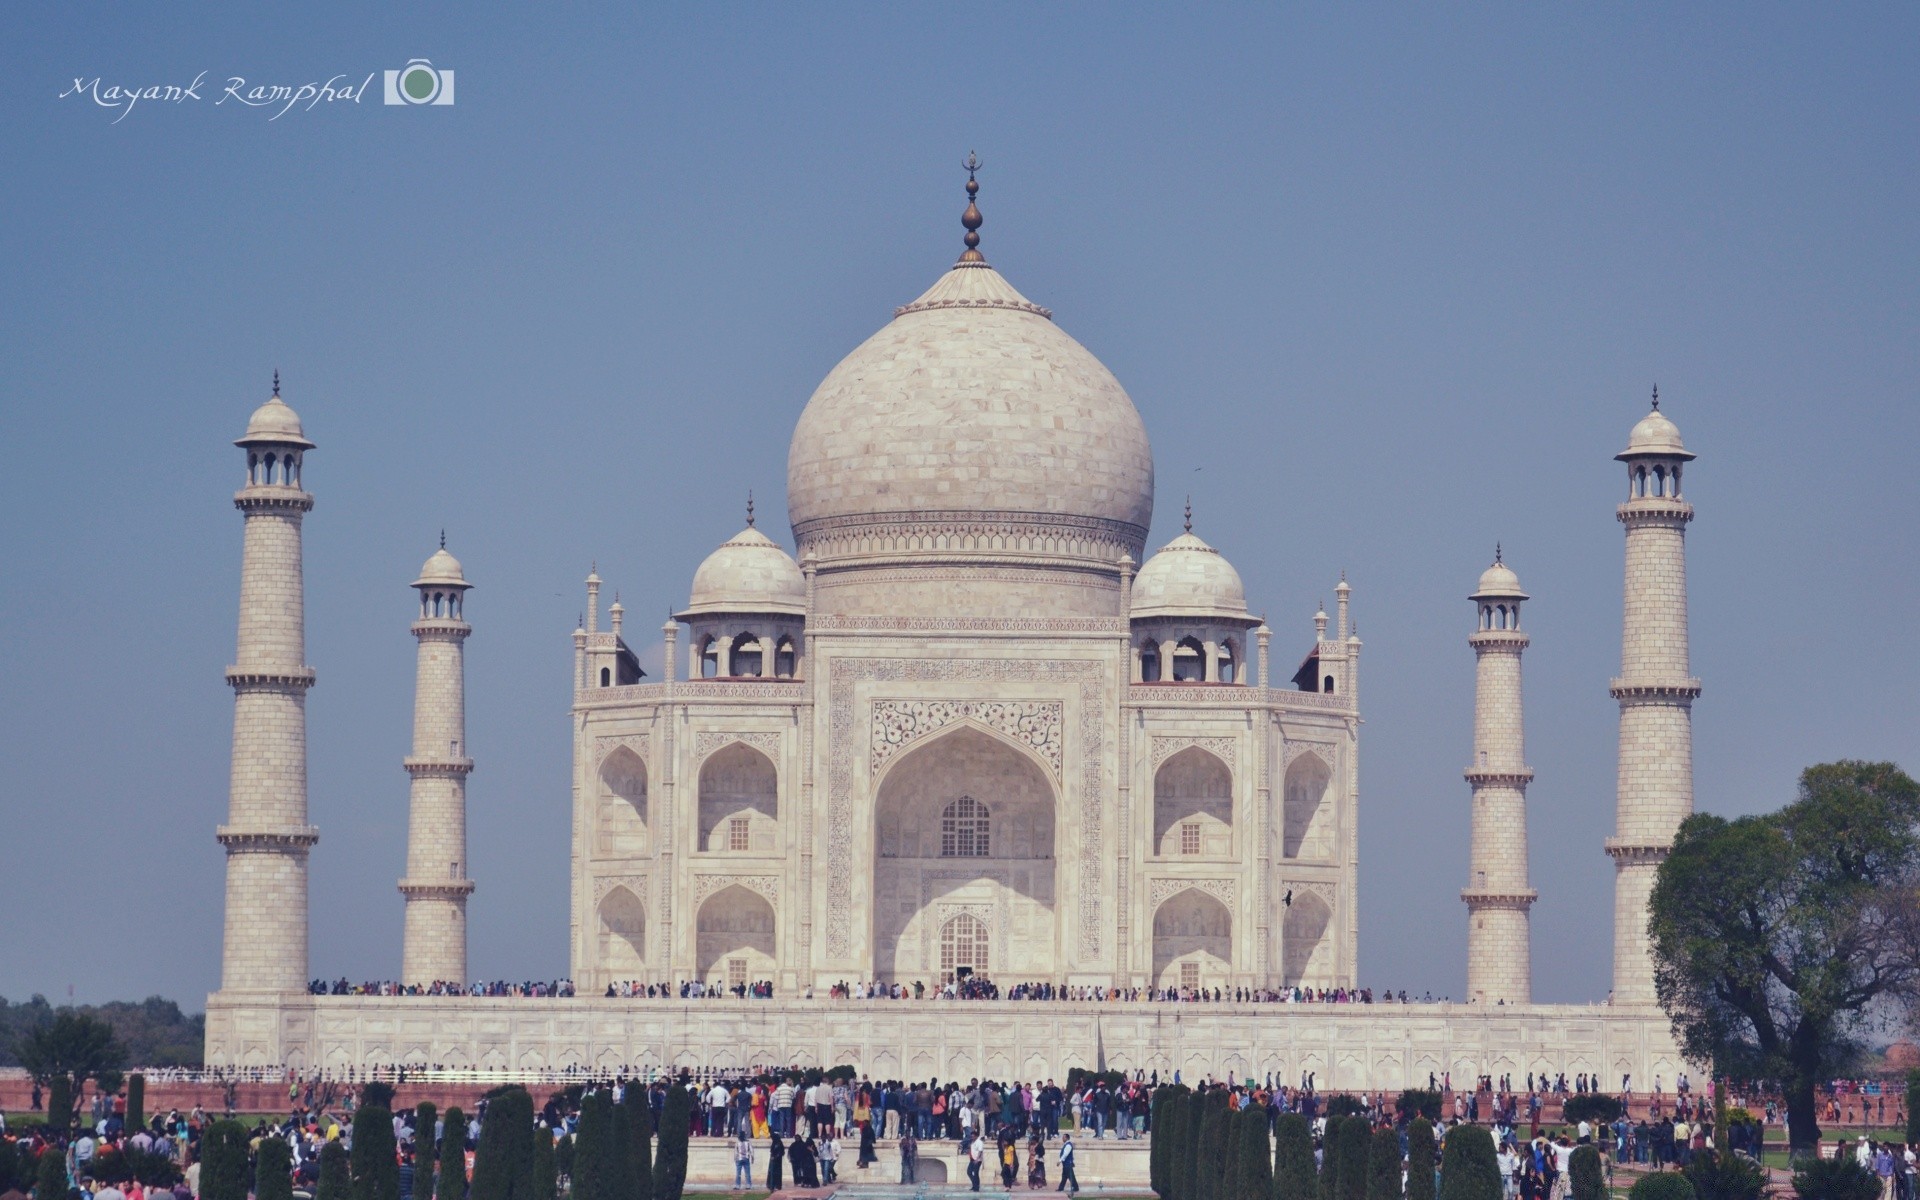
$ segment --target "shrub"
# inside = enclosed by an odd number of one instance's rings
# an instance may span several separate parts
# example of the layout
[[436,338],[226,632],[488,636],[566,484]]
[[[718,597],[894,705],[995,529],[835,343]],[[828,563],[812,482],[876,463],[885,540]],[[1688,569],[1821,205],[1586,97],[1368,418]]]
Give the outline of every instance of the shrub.
[[[438,1159],[434,1179],[435,1185],[434,1200],[464,1200],[468,1183],[465,1152],[467,1124],[463,1111],[456,1105],[447,1110],[438,1149]],[[325,1160],[323,1155],[322,1164],[324,1177]],[[317,1195],[314,1200],[325,1200]]]
[[1408,1132],[1406,1200],[1436,1200],[1435,1174],[1436,1148],[1433,1125],[1423,1117],[1411,1121]]
[[1671,1172],[1658,1171],[1643,1176],[1635,1183],[1629,1193],[1629,1200],[1696,1200],[1692,1185],[1682,1175]]
[[469,1193],[473,1200],[531,1200],[533,1187],[532,1108],[531,1096],[522,1089],[514,1088],[498,1095],[490,1101],[482,1126]]
[[1623,1103],[1616,1097],[1602,1093],[1576,1093],[1565,1098],[1563,1105],[1563,1117],[1566,1123],[1572,1124],[1584,1120],[1600,1124],[1606,1124],[1617,1120],[1623,1111]]
[[24,1177],[19,1150],[16,1142],[5,1137],[0,1137],[0,1193],[16,1190],[24,1190],[32,1184],[31,1180]]
[[1442,1095],[1438,1090],[1422,1089],[1409,1089],[1403,1091],[1396,1102],[1396,1112],[1403,1119],[1419,1117],[1431,1122],[1440,1120],[1443,1101]]
[[554,1139],[551,1129],[538,1125],[533,1132],[532,1200],[555,1200],[557,1193],[557,1176]]
[[1369,1161],[1371,1145],[1371,1129],[1367,1120],[1360,1117],[1350,1117],[1342,1124],[1338,1145],[1340,1157],[1338,1184],[1340,1200],[1367,1200]]
[[127,1099],[127,1110],[125,1120],[125,1127],[128,1133],[145,1127],[144,1098],[145,1078],[143,1074],[136,1072],[129,1076],[126,1083]]
[[1161,1135],[1166,1104],[1171,1094],[1171,1089],[1163,1087],[1154,1089],[1151,1098],[1149,1124],[1152,1133],[1149,1164],[1150,1188],[1163,1200],[1169,1200],[1170,1193],[1167,1178],[1168,1143]]
[[1329,1117],[1350,1117],[1364,1115],[1365,1105],[1359,1098],[1345,1093],[1329,1096],[1324,1109]]
[[34,1200],[65,1200],[69,1184],[63,1154],[57,1149],[49,1147],[40,1154],[35,1177]]
[[254,1192],[255,1200],[293,1200],[291,1148],[285,1138],[270,1134],[261,1141],[256,1157]]
[[1850,1154],[1837,1159],[1817,1158],[1799,1162],[1791,1184],[1800,1200],[1877,1200],[1881,1193],[1879,1179],[1873,1172],[1859,1165]]
[[1316,1185],[1311,1130],[1304,1116],[1297,1113],[1286,1113],[1279,1116],[1276,1123],[1273,1200],[1316,1200]]
[[1694,1190],[1698,1200],[1759,1200],[1766,1188],[1766,1176],[1761,1167],[1752,1160],[1733,1153],[1703,1152],[1694,1156],[1683,1172]]
[[63,1131],[71,1127],[73,1120],[73,1098],[71,1081],[65,1074],[56,1076],[49,1082],[46,1105],[46,1123],[50,1128]]
[[352,1144],[350,1166],[353,1200],[399,1200],[399,1183],[391,1112],[385,1107],[364,1105],[355,1111],[352,1127]]
[[632,1175],[632,1190],[626,1200],[651,1200],[654,1194],[653,1121],[649,1098],[645,1089],[630,1087],[626,1092],[623,1107],[630,1110],[627,1123],[628,1147],[628,1158]]
[[1239,1131],[1239,1166],[1236,1194],[1228,1200],[1270,1200],[1274,1184],[1272,1152],[1268,1130],[1268,1114],[1264,1107],[1251,1105],[1241,1111]]
[[248,1134],[242,1125],[232,1120],[220,1120],[212,1124],[203,1135],[200,1183],[200,1200],[247,1200],[249,1189]]
[[437,1157],[435,1131],[438,1119],[437,1106],[430,1102],[422,1102],[416,1108],[414,1116],[414,1173],[411,1194],[412,1200],[429,1200],[434,1194],[435,1165]]
[[359,1099],[361,1105],[385,1108],[391,1112],[396,1093],[393,1085],[377,1080],[366,1083],[362,1088]]
[[335,1139],[324,1144],[319,1157],[319,1170],[314,1200],[350,1200],[352,1190],[348,1157],[345,1147]]
[[1503,1184],[1491,1135],[1484,1127],[1460,1124],[1449,1131],[1445,1139],[1441,1171],[1440,1200],[1502,1200]]
[[171,1157],[155,1151],[142,1151],[123,1144],[117,1148],[109,1148],[99,1151],[90,1162],[88,1172],[94,1179],[119,1184],[135,1179],[146,1187],[169,1187],[181,1178],[181,1170]]
[[1402,1157],[1398,1133],[1393,1128],[1383,1128],[1373,1131],[1368,1162],[1366,1200],[1402,1200]]
[[687,1169],[687,1156],[691,1114],[691,1097],[685,1087],[676,1085],[668,1089],[660,1120],[657,1151],[653,1162],[652,1183],[652,1200],[681,1200]]
[[1569,1187],[1571,1200],[1608,1200],[1608,1194],[1604,1179],[1600,1155],[1595,1147],[1589,1145],[1576,1148],[1569,1159]]
[[1907,1117],[1905,1141],[1910,1145],[1920,1144],[1920,1070],[1908,1071],[1906,1079],[1906,1109]]

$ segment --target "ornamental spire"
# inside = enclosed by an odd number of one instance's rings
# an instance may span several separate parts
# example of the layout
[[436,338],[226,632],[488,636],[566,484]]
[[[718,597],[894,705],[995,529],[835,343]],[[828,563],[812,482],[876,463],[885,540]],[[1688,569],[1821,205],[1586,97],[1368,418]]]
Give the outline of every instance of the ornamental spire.
[[982,164],[975,153],[971,151],[961,166],[969,173],[966,188],[969,201],[961,221],[967,231],[964,238],[966,249],[958,260],[958,265],[986,265],[986,260],[979,250],[980,239],[978,231],[985,221],[977,205],[976,198],[979,190],[976,175]]
[[1184,532],[1188,534],[1192,533],[1192,511],[1191,498],[1189,494],[1186,500],[1184,512]]
[[280,382],[278,369],[276,367],[273,372],[272,396],[277,399],[280,395]]
[[1652,407],[1654,411],[1658,411],[1659,407],[1659,395],[1657,383],[1652,387]]
[[751,529],[755,526],[755,509],[753,493],[750,488],[747,499],[746,512],[746,519],[747,527]]

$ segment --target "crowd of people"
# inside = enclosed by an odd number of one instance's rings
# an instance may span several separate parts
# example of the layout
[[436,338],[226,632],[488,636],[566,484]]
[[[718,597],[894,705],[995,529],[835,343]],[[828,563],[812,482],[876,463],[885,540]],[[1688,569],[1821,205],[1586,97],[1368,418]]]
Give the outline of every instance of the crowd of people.
[[343,977],[331,982],[319,979],[310,981],[308,990],[310,995],[399,996],[439,996],[534,997],[571,997],[575,995],[574,982],[569,979],[550,981],[502,981],[462,983],[455,981],[439,981],[429,984],[403,984],[393,980],[353,983]]

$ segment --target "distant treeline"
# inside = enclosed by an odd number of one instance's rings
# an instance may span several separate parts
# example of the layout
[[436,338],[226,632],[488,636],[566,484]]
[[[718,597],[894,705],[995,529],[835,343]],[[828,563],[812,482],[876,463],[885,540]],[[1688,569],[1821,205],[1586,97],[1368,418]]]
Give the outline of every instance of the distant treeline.
[[[135,1067],[155,1066],[199,1067],[203,1065],[205,1014],[183,1014],[175,1001],[152,995],[143,1001],[74,1006],[77,1011],[107,1022],[126,1051],[126,1063]],[[20,1066],[16,1050],[20,1037],[35,1026],[52,1020],[56,1007],[38,993],[26,1002],[11,1002],[0,996],[0,1067]]]

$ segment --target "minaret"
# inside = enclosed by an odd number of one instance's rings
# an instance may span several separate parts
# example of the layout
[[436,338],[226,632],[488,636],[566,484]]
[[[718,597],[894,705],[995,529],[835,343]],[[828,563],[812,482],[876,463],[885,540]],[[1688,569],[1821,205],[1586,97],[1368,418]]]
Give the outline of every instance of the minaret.
[[272,398],[254,412],[238,445],[247,452],[247,484],[233,498],[245,521],[236,661],[225,675],[235,694],[228,822],[216,831],[227,857],[221,991],[304,992],[308,984],[308,856],[319,835],[308,823],[304,696],[316,677],[305,663],[302,522],[314,499],[301,488],[303,455],[315,445],[306,439],[296,413],[280,399],[277,371]]
[[1622,670],[1610,689],[1620,706],[1616,832],[1605,846],[1616,867],[1613,1004],[1653,1004],[1656,1000],[1647,930],[1647,903],[1659,864],[1665,859],[1679,824],[1692,812],[1691,705],[1701,688],[1690,675],[1684,537],[1694,509],[1682,499],[1681,467],[1695,456],[1685,450],[1676,426],[1659,411],[1656,388],[1651,413],[1631,430],[1628,449],[1615,457],[1629,466],[1629,499],[1616,510],[1626,538]]
[[1525,790],[1533,774],[1525,764],[1522,699],[1522,655],[1530,640],[1519,628],[1520,603],[1528,598],[1497,550],[1494,564],[1483,573],[1471,598],[1478,605],[1478,630],[1468,639],[1477,657],[1473,759],[1464,776],[1472,788],[1470,878],[1462,897],[1469,911],[1467,996],[1477,1004],[1530,1004],[1530,907],[1538,895],[1529,885]]
[[463,620],[464,592],[470,588],[458,560],[446,551],[443,533],[440,547],[426,562],[413,586],[419,591],[421,613],[411,628],[418,642],[413,748],[404,766],[411,777],[407,874],[398,884],[405,901],[402,981],[409,984],[458,983],[466,979],[466,901],[474,886],[467,873],[465,781],[473,766],[465,744],[463,648],[472,628]]

